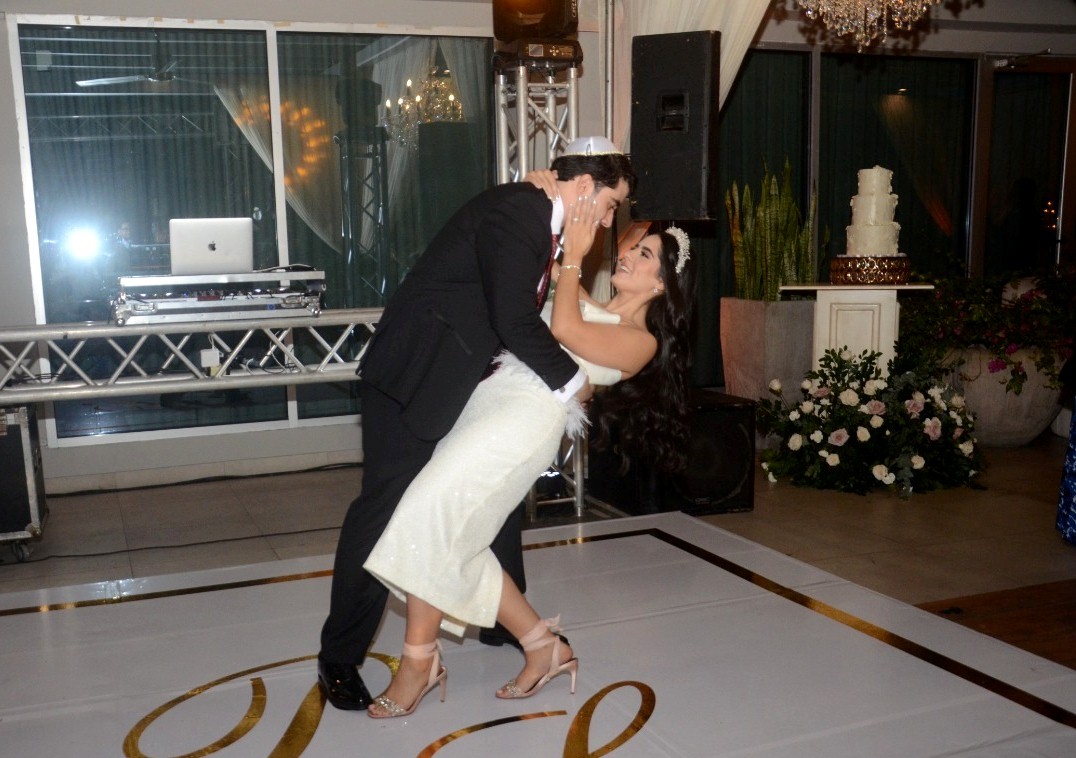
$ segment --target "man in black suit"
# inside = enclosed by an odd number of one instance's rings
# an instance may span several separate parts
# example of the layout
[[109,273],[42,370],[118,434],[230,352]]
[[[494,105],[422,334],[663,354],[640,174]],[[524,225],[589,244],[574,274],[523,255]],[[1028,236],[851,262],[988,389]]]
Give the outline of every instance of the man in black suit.
[[[591,390],[584,374],[554,339],[539,316],[555,236],[562,229],[564,209],[578,201],[597,202],[602,225],[609,227],[616,209],[634,189],[635,176],[627,158],[604,138],[584,138],[573,142],[551,167],[558,172],[559,198],[552,200],[529,183],[505,184],[486,191],[463,206],[435,237],[387,305],[360,366],[364,471],[361,495],[350,505],[342,527],[334,567],[330,612],[323,627],[318,665],[319,682],[329,701],[339,709],[364,710],[371,699],[358,671],[382,617],[388,591],[362,567],[408,486],[430,458],[438,441],[449,431],[496,354],[505,348],[529,366],[564,400],[589,397]],[[519,508],[493,544],[494,553],[521,590],[525,589],[520,538],[521,512]],[[475,476],[481,476],[482,461],[475,461]]]

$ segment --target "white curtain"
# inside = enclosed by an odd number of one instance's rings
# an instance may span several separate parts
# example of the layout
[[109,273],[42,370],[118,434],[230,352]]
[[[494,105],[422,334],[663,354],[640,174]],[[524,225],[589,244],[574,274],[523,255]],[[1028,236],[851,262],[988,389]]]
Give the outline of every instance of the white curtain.
[[[723,105],[749,46],[756,34],[770,4],[770,0],[619,0],[615,5],[613,24],[614,44],[613,79],[613,141],[625,150],[630,150],[631,41],[634,36],[665,33],[710,30],[721,32],[720,49],[720,100]],[[669,60],[670,67],[677,65],[676,60]],[[606,55],[603,47],[602,58]]]
[[[335,81],[324,77],[291,77],[282,83],[281,103],[284,150],[286,200],[299,217],[333,250],[342,252],[339,163],[337,150],[331,138],[342,127],[342,119],[333,89]],[[221,85],[213,88],[238,127],[268,168],[272,169],[272,145],[268,96],[265,83],[254,85]]]

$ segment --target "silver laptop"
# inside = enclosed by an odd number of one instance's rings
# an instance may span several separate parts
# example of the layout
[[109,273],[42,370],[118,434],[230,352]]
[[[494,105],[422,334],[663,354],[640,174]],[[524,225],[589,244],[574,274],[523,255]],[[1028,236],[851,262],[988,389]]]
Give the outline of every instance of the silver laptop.
[[253,223],[251,218],[195,218],[191,219],[171,219],[169,223],[171,275],[191,275],[249,273],[253,271]]

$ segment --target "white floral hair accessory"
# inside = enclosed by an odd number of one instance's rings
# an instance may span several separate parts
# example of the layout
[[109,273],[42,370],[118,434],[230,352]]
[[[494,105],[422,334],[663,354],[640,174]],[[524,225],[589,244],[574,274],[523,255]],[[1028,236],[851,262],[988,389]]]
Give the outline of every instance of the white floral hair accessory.
[[679,246],[677,261],[675,267],[675,273],[681,274],[687,262],[690,258],[690,242],[688,234],[683,230],[675,226],[671,226],[665,231],[675,238]]
[[589,156],[611,154],[622,154],[622,151],[610,140],[601,136],[591,136],[578,138],[569,143],[566,147],[562,155],[567,156],[577,155],[584,156]]

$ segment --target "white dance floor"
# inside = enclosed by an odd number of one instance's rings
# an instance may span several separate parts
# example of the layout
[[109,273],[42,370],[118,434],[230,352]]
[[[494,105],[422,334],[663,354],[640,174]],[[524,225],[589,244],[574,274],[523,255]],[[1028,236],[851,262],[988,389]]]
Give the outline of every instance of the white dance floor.
[[[934,756],[1076,756],[1076,672],[859,587],[679,513],[528,531],[529,598],[544,615],[559,613],[581,663],[577,693],[569,694],[568,677],[559,677],[531,700],[498,701],[492,693],[521,667],[516,650],[447,640],[448,699],[442,704],[432,692],[410,718],[382,721],[324,706],[315,684],[316,639],[328,605],[330,557],[0,596],[0,755],[25,757],[192,756],[290,757],[295,756],[512,756],[519,758],[562,756],[767,756],[876,758]],[[402,639],[400,607],[392,606],[373,649],[385,661],[398,654]],[[363,670],[371,690],[380,691],[391,676],[384,662],[373,659]]]

